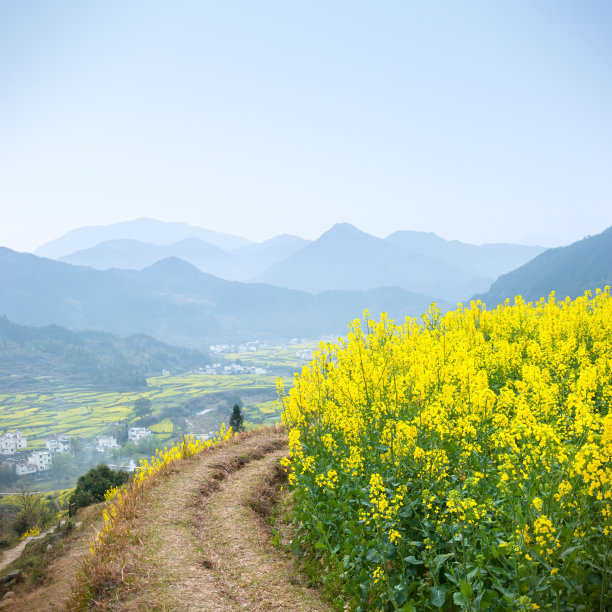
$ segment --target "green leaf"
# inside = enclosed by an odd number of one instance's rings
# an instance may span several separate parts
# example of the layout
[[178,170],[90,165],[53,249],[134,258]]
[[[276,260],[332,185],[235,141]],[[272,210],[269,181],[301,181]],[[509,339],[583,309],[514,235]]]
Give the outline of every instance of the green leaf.
[[322,550],[326,549],[326,545],[325,543],[321,541],[317,541],[314,546],[316,548],[314,549]]
[[434,572],[441,567],[444,562],[450,558],[454,556],[454,553],[449,553],[442,555],[438,555],[434,558],[433,562],[433,566]]
[[563,551],[559,558],[563,559],[566,558],[574,552],[584,547],[580,546],[572,546],[574,547],[570,547]]
[[464,595],[465,594],[455,592],[453,595],[453,600],[455,604],[459,606],[463,609],[467,608],[470,604],[470,599]]
[[473,592],[472,588],[470,584],[464,580],[459,579],[461,594],[463,594],[466,598],[470,598],[472,596]]
[[491,589],[487,589],[480,597],[482,598],[480,604],[483,608],[490,605],[499,599],[499,594],[495,591]]
[[435,586],[430,588],[430,602],[434,605],[438,607],[443,607],[446,597],[447,589],[443,586]]
[[415,565],[419,565],[425,563],[422,561],[417,559],[413,556],[412,555],[404,558],[404,562],[405,561],[408,563]]
[[467,579],[470,580],[476,576],[477,574],[480,575],[480,569],[482,568],[476,567],[469,571],[467,575]]

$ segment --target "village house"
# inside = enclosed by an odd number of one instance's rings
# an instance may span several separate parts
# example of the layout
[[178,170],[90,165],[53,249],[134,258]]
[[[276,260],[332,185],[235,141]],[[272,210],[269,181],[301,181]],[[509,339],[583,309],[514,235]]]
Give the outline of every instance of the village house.
[[15,462],[15,472],[17,476],[22,476],[30,474],[37,474],[37,469],[36,465],[27,461],[22,461]]
[[116,438],[110,435],[101,435],[96,438],[97,448],[97,452],[105,452],[111,449],[118,448],[118,444]]
[[51,453],[66,453],[70,452],[70,437],[66,436],[59,435],[55,435],[46,439],[46,446],[47,450]]
[[143,427],[132,427],[128,429],[128,439],[130,442],[137,443],[140,439],[145,437],[151,435],[151,430]]
[[10,432],[0,436],[0,454],[7,455],[13,454],[22,449],[26,448],[27,444],[27,439],[22,435],[20,431]]
[[39,471],[45,471],[51,468],[52,464],[52,460],[51,453],[47,451],[36,451],[28,456],[28,461],[30,464],[34,464]]

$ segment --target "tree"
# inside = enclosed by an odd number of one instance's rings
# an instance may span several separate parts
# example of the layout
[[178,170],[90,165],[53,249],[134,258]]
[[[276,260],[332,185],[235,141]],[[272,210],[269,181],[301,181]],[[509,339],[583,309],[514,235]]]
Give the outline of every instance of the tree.
[[135,414],[141,418],[141,420],[146,416],[151,414],[152,408],[151,401],[147,398],[140,397],[135,401],[134,406],[134,410]]
[[79,477],[75,492],[70,498],[70,503],[75,503],[78,508],[87,506],[93,503],[103,501],[106,491],[114,487],[121,485],[128,481],[128,476],[127,472],[121,471],[113,471],[106,464],[101,464],[96,467],[91,469],[85,474]]
[[43,499],[42,495],[23,489],[18,495],[18,502],[20,509],[16,517],[13,527],[14,532],[19,536],[31,529],[35,527],[43,528],[47,524],[53,516],[53,512],[46,501]]
[[61,478],[68,480],[77,475],[77,465],[75,460],[69,453],[61,453],[54,455],[52,463],[51,472],[52,476],[57,479],[57,486],[60,487]]
[[153,435],[147,435],[140,439],[137,444],[137,449],[139,453],[144,454],[151,454],[155,451],[156,445],[156,440]]
[[239,405],[238,404],[234,404],[232,413],[230,418],[229,423],[232,428],[233,432],[239,432],[244,431],[244,418]]
[[128,441],[128,422],[124,420],[118,423],[112,427],[112,434],[116,439],[120,446]]
[[126,442],[118,451],[119,456],[128,457],[134,456],[138,451],[138,447],[135,443],[131,442]]
[[71,452],[77,460],[83,451],[83,443],[80,437],[71,437],[70,442]]
[[17,473],[16,475],[15,465],[11,463],[2,463],[0,466],[0,484],[9,485],[16,481],[18,478]]

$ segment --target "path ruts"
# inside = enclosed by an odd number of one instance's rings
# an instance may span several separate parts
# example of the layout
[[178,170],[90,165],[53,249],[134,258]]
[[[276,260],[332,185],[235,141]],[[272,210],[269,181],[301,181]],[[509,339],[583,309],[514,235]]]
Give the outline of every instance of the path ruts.
[[117,601],[112,603],[112,610],[224,611],[241,610],[260,611],[319,611],[330,609],[315,590],[307,588],[296,574],[294,563],[270,544],[268,530],[257,508],[262,505],[262,496],[278,469],[278,462],[286,452],[286,435],[273,429],[258,434],[241,436],[196,458],[192,463],[169,477],[152,490],[133,538],[132,561],[126,564],[125,584]]

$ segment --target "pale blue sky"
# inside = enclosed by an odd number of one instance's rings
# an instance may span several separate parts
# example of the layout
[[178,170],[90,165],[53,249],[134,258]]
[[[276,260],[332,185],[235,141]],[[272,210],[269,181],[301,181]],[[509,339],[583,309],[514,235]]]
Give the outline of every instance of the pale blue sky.
[[283,232],[314,238],[336,222],[346,221],[380,237],[400,229],[424,230],[470,242],[515,241],[529,234],[546,233],[569,242],[612,226],[612,2],[562,1],[333,2],[69,1],[0,0],[0,245],[28,251],[74,227],[128,220],[143,216],[188,223],[261,240]]

